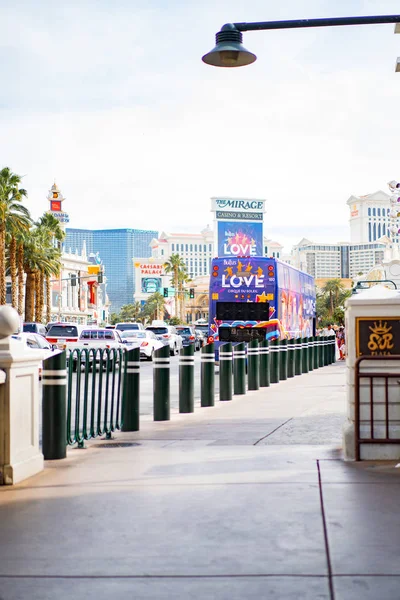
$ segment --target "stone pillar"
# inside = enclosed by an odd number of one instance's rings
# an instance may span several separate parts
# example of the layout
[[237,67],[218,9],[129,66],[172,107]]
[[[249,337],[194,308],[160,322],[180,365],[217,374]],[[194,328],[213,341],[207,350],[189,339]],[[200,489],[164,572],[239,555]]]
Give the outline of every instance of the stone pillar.
[[9,306],[0,306],[0,374],[5,383],[0,383],[0,485],[6,485],[15,484],[43,470],[43,456],[39,448],[39,365],[43,358],[42,351],[26,349],[23,343],[10,337],[5,337],[15,332],[19,322],[18,313]]
[[[381,285],[376,285],[354,295],[346,301],[346,363],[347,419],[343,431],[343,445],[345,460],[355,460],[355,382],[355,364],[358,356],[383,355],[400,355],[400,290],[390,289]],[[385,425],[385,380],[375,378],[373,385],[374,408],[373,413],[373,429],[375,438],[386,438]],[[399,420],[400,404],[399,385],[396,378],[388,378],[389,415],[392,419],[389,430],[389,437],[400,439],[400,429]],[[371,438],[370,385],[370,379],[361,379],[360,392],[360,438]],[[361,444],[361,459],[370,460],[400,459],[400,444],[380,444]],[[400,360],[383,360],[363,360],[361,365],[362,372],[375,372],[398,373],[400,379]],[[380,348],[375,347],[378,341]]]

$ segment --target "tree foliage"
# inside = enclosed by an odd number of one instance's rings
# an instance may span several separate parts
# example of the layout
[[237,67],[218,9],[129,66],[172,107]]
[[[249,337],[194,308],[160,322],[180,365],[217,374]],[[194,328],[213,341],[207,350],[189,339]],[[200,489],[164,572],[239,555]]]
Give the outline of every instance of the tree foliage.
[[316,304],[316,312],[319,326],[324,326],[330,323],[338,323],[342,324],[344,321],[344,305],[345,301],[351,294],[351,290],[346,289],[340,279],[333,279],[327,281],[324,286],[320,291],[317,291]]

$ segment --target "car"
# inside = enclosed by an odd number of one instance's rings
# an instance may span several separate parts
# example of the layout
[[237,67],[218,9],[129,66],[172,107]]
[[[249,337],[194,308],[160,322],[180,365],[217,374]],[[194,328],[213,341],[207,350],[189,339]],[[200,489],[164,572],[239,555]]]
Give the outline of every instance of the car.
[[142,323],[132,322],[123,322],[125,323],[120,322],[122,323],[117,323],[114,328],[120,331],[129,330],[144,330],[144,327]]
[[196,339],[198,339],[200,346],[201,349],[206,343],[207,341],[207,334],[205,333],[201,330],[196,328],[195,331]]
[[135,330],[127,330],[122,332],[121,333],[121,337],[124,344],[126,344],[128,350],[135,348],[140,348],[140,357],[143,357],[150,361],[153,360],[154,351],[164,346],[164,343],[160,340],[157,337],[152,331],[148,330],[143,331]]
[[[39,334],[31,332],[20,332],[20,333],[12,335],[11,338],[18,341],[18,342],[23,343],[26,348],[29,349],[41,350],[43,354],[43,360],[44,360],[60,352],[60,350],[55,348],[47,341],[45,337]],[[39,367],[39,380],[42,376],[42,364]]]
[[206,340],[207,340],[208,335],[209,331],[209,326],[207,322],[203,319],[201,319],[202,322],[197,322],[193,323],[193,327],[194,326],[196,330],[198,330],[202,332]]
[[196,335],[194,327],[189,325],[181,326],[183,325],[177,325],[176,329],[178,333],[182,338],[184,347],[191,345],[195,345],[194,346],[195,351],[200,350],[200,340]]
[[23,326],[23,332],[27,332],[40,334],[40,335],[45,337],[47,333],[47,327],[40,323],[30,322],[31,323],[25,322],[24,321]]
[[[110,350],[108,363],[111,370],[112,366],[114,353],[111,351],[120,349],[124,347],[119,331],[102,328],[95,328],[85,327],[82,331],[77,341],[64,343],[64,348],[67,350],[68,360],[72,353],[73,367],[74,372],[77,368],[78,364],[78,352],[73,352],[77,350],[81,351],[80,356],[80,362],[82,366],[86,362],[86,353],[81,350],[101,349],[99,350]],[[93,360],[99,365],[101,356],[103,357],[103,365],[105,368],[107,361],[106,353],[96,352],[89,352],[87,359],[92,367]],[[118,355],[115,360],[118,364]]]
[[152,331],[160,341],[162,341],[164,345],[170,345],[170,354],[171,356],[179,353],[180,350],[183,346],[183,342],[181,337],[178,333],[175,327],[170,325],[152,325],[146,327],[146,330]]
[[49,328],[46,335],[46,340],[51,344],[56,345],[59,349],[64,349],[66,343],[77,342],[82,331],[84,327],[75,323],[61,322],[59,323],[53,323]]

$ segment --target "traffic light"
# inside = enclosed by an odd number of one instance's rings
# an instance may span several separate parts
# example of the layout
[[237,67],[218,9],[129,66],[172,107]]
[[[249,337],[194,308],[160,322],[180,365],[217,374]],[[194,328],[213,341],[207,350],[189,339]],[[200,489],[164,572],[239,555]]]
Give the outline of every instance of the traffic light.
[[169,293],[168,292],[168,287],[164,287],[163,291],[163,295],[164,297],[168,297]]
[[195,295],[194,288],[190,288],[190,294],[189,294],[191,299],[194,298]]
[[70,282],[72,287],[76,287],[77,283],[77,278],[76,274],[71,274],[70,278]]
[[103,272],[101,271],[99,271],[98,276],[98,283],[103,283]]

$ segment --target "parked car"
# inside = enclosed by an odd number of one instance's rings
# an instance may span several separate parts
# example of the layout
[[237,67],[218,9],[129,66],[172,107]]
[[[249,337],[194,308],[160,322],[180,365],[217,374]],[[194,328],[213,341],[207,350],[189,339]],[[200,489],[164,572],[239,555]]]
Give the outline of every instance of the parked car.
[[126,322],[124,323],[117,323],[114,328],[120,331],[131,330],[144,330],[144,327],[142,323],[130,322],[132,323]]
[[73,323],[62,322],[60,323],[53,323],[47,331],[46,338],[49,343],[54,345],[61,349],[65,349],[65,344],[68,343],[77,342],[84,326]]
[[[46,339],[46,338],[39,334],[30,332],[21,332],[11,336],[13,339],[23,343],[26,348],[29,349],[41,350],[43,353],[43,359],[47,359],[51,356],[60,352],[58,349],[54,349],[50,343]],[[39,367],[39,380],[42,376],[42,364]]]
[[143,357],[150,361],[153,360],[154,351],[164,346],[163,342],[157,338],[157,336],[150,330],[141,331],[137,330],[128,330],[121,332],[122,343],[125,343],[128,349],[136,348],[140,348],[140,357]]
[[[78,353],[74,352],[74,350],[95,349],[115,349],[117,350],[124,347],[120,334],[117,330],[113,330],[102,328],[84,328],[81,333],[78,340],[73,342],[65,341],[64,348],[66,348],[68,360],[72,353],[74,365],[73,363],[73,370],[76,370],[78,362]],[[100,359],[101,353],[88,353],[88,359],[91,365],[92,365],[94,357],[96,364],[100,363]],[[86,353],[81,353],[81,364],[86,363]],[[103,353],[103,363],[106,367],[106,357]],[[110,360],[109,364],[110,370],[112,367],[112,363]]]
[[200,350],[200,341],[198,337],[196,339],[196,335],[194,327],[188,325],[184,326],[178,325],[176,329],[178,333],[182,338],[184,347],[191,345],[195,345],[194,346],[195,351]]
[[178,353],[183,346],[183,342],[175,327],[168,325],[159,325],[153,326],[154,325],[146,327],[146,330],[152,331],[160,341],[162,341],[164,345],[170,345],[170,352],[171,356]]
[[195,331],[196,339],[198,339],[200,346],[201,349],[206,343],[207,341],[207,334],[205,333],[201,330],[196,328]]
[[45,337],[47,333],[47,329],[44,325],[40,323],[30,322],[31,323],[25,322],[27,323],[23,323],[23,332],[35,333],[40,334],[40,335]]

